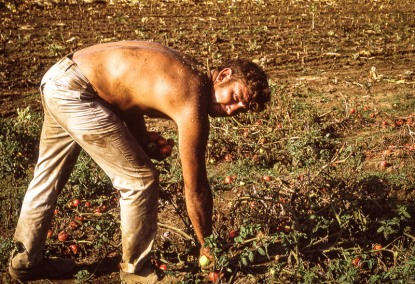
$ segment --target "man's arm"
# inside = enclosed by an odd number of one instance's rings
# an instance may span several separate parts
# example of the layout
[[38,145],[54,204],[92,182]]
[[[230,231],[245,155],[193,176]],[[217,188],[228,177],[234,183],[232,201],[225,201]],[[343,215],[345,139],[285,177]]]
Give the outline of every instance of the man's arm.
[[208,117],[200,118],[200,114],[194,114],[190,113],[177,122],[179,133],[179,150],[181,159],[185,188],[185,198],[188,214],[194,228],[197,238],[202,245],[205,243],[204,238],[212,234],[212,222],[213,200],[212,194],[207,177],[205,161],[205,153],[209,131],[209,122]]
[[125,121],[127,127],[130,131],[131,133],[137,141],[141,145],[143,149],[146,149],[147,137],[147,128],[146,128],[144,116],[142,114],[138,113],[132,114],[133,113],[126,115],[124,118],[124,123]]

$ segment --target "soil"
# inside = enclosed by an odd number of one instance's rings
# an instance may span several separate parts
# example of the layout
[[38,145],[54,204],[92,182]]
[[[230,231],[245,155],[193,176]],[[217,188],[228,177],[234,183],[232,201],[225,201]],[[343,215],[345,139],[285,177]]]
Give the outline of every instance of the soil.
[[[414,97],[415,77],[415,6],[412,0],[390,1],[376,0],[276,1],[179,1],[84,1],[31,1],[3,0],[0,4],[1,23],[0,48],[0,117],[15,116],[17,108],[31,107],[36,110],[41,110],[38,88],[42,75],[61,57],[78,49],[98,43],[123,40],[148,40],[160,42],[194,57],[205,65],[214,66],[228,58],[247,57],[260,64],[277,86],[288,86],[287,90],[292,93],[313,92],[336,100],[353,99],[357,105],[368,105],[374,108],[392,106],[392,99],[398,95]],[[117,257],[99,265],[94,283],[118,283]],[[59,283],[72,283],[73,279],[59,281]],[[323,104],[319,96],[314,103]],[[168,210],[160,214],[170,216]]]

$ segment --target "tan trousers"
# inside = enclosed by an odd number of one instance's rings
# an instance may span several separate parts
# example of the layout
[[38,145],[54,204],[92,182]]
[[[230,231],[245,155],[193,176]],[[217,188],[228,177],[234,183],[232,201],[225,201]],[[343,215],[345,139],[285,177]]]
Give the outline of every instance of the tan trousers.
[[44,75],[40,88],[44,110],[44,119],[39,148],[39,157],[32,180],[26,193],[14,237],[17,245],[17,251],[12,259],[11,264],[14,268],[21,269],[33,267],[41,260],[47,233],[51,223],[58,196],[68,179],[82,147],[88,153],[110,178],[115,188],[120,191],[121,225],[123,253],[121,267],[124,271],[132,273],[139,271],[149,256],[157,230],[157,210],[159,189],[158,172],[144,151],[125,125],[113,112],[108,104],[98,97],[97,93],[77,66],[69,57],[64,57]]

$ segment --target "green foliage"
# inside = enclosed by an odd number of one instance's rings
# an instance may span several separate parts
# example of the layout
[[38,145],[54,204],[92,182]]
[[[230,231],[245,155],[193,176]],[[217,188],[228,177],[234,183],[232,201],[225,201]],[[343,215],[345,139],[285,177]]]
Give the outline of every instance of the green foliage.
[[40,134],[41,124],[41,115],[32,111],[28,107],[25,109],[17,109],[18,116],[13,119],[0,118],[0,178],[5,178],[11,175],[15,181],[26,176],[28,170],[35,160],[37,156],[37,148]]
[[90,273],[86,270],[79,270],[75,276],[75,283],[80,284],[87,283],[89,278],[91,277]]
[[8,266],[9,261],[12,249],[13,249],[13,244],[11,239],[0,236],[0,271],[6,269]]
[[[414,281],[414,252],[415,228],[411,219],[415,212],[415,204],[409,196],[415,190],[413,171],[402,166],[405,162],[413,162],[413,149],[405,145],[412,141],[410,131],[388,130],[388,144],[394,140],[393,134],[397,132],[400,164],[396,163],[389,168],[367,168],[370,155],[379,153],[380,143],[362,138],[342,137],[341,133],[379,126],[367,116],[351,117],[336,109],[328,115],[322,115],[307,101],[320,95],[315,93],[288,92],[287,86],[270,84],[274,92],[286,94],[273,97],[268,109],[258,114],[244,114],[237,118],[220,118],[211,122],[211,132],[207,153],[209,176],[216,203],[213,235],[205,240],[215,260],[215,268],[227,281],[236,275],[254,275],[256,281],[267,283],[387,283]],[[47,242],[47,254],[79,258],[101,258],[111,253],[121,254],[120,241],[118,195],[108,178],[89,156],[82,151],[78,162],[58,201],[58,212],[52,221],[53,235]],[[4,185],[10,181],[18,191],[3,191],[1,217],[8,221],[4,225],[9,236],[17,219],[19,203],[10,200],[20,200],[28,181],[27,177],[34,164],[40,125],[37,115],[27,110],[19,110],[17,119],[3,119],[0,144],[2,153],[2,174]],[[196,241],[186,212],[179,156],[175,153],[167,160],[154,163],[162,174],[160,210],[172,210],[179,218],[184,228],[174,242],[166,234],[155,248],[157,257],[172,266],[189,267],[191,271],[181,283],[203,283],[204,274],[195,270],[195,253],[192,249]],[[77,283],[86,283],[93,275],[84,269],[75,276]],[[5,237],[0,251],[9,256],[11,247]],[[69,233],[69,239],[64,242],[56,240],[60,230]],[[75,254],[68,249],[72,243],[80,248]],[[224,184],[224,176],[233,176],[230,183]],[[72,206],[75,199],[80,199],[80,206]],[[236,232],[232,237],[228,234],[232,228]]]

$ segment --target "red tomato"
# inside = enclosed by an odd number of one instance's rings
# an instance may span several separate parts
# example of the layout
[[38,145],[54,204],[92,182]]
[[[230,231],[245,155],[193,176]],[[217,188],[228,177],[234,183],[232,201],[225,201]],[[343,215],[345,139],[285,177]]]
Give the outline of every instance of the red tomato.
[[53,234],[53,231],[52,230],[48,230],[47,237],[47,238],[51,238]]
[[57,209],[54,210],[54,215],[58,215],[60,211]]
[[86,208],[90,208],[91,206],[91,202],[90,201],[86,201],[84,204],[84,205]]
[[85,219],[81,216],[75,216],[74,219],[80,222],[81,222]]
[[244,137],[248,137],[249,135],[249,130],[248,129],[244,129],[243,135]]
[[226,162],[230,162],[234,159],[233,158],[231,154],[226,154],[224,157],[224,161]]
[[225,183],[228,184],[232,183],[233,182],[233,178],[230,176],[226,176],[224,180]]
[[65,231],[61,231],[58,235],[58,240],[64,242],[62,241],[66,241],[67,240],[69,236]]
[[71,221],[69,224],[70,228],[75,229],[77,226],[78,228],[78,224],[74,221]]
[[72,205],[73,207],[77,207],[81,205],[81,200],[80,199],[76,199],[72,201]]
[[264,181],[271,181],[272,177],[271,179],[271,176],[267,175],[264,175],[263,178]]
[[238,236],[238,231],[236,230],[232,230],[229,232],[229,236],[232,240],[233,239]]
[[382,249],[384,247],[380,244],[374,244],[372,248],[373,248],[373,250],[377,251]]
[[167,145],[165,145],[159,149],[159,153],[162,157],[166,157],[170,156],[172,151],[172,147],[171,146],[166,144]]
[[389,166],[389,163],[386,161],[384,160],[380,162],[380,166],[383,168],[385,168]]
[[157,141],[158,146],[162,147],[168,144],[166,139],[163,137],[159,137]]
[[73,244],[69,246],[70,251],[74,254],[78,254],[79,252],[79,247],[75,244]]
[[159,269],[166,271],[167,269],[167,265],[163,263],[164,264],[160,264],[159,267]]
[[354,114],[356,111],[356,109],[354,108],[350,108],[349,111],[350,114]]
[[356,267],[361,267],[362,265],[361,260],[359,256],[358,256],[352,260],[351,264]]
[[171,146],[171,147],[175,146],[175,140],[171,138],[167,139],[167,144]]
[[159,138],[159,134],[156,132],[150,131],[149,133],[148,131],[148,136],[150,141],[153,142],[157,142],[158,138]]
[[152,142],[148,143],[146,147],[147,147],[147,153],[152,156],[152,155],[156,155],[159,148],[155,142]]
[[220,279],[220,276],[218,272],[213,272],[213,271],[209,273],[209,277],[208,275],[210,281],[215,282]]

